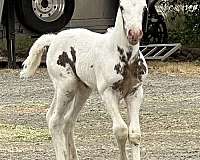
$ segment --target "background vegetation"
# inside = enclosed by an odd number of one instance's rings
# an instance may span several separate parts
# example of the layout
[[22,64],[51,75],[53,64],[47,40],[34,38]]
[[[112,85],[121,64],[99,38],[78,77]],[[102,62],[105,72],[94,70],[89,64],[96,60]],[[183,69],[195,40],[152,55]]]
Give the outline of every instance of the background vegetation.
[[164,14],[167,25],[169,36],[169,42],[180,42],[186,47],[193,47],[200,48],[200,1],[198,0],[160,0],[158,3],[159,7]]

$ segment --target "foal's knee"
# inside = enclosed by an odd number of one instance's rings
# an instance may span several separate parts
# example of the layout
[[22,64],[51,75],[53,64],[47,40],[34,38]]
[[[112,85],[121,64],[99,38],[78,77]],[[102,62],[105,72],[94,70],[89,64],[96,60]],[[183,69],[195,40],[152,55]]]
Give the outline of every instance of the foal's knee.
[[126,140],[128,136],[128,127],[125,125],[121,126],[118,126],[113,128],[114,134],[118,140]]
[[63,129],[62,125],[63,127],[63,123],[61,119],[59,118],[61,117],[54,116],[53,115],[49,121],[49,129],[51,134],[53,134],[57,131],[59,131],[62,127]]

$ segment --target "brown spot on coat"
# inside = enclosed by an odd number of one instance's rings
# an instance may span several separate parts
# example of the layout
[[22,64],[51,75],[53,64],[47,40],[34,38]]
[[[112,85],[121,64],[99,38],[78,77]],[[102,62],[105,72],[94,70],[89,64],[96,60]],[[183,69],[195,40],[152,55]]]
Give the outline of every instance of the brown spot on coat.
[[122,54],[123,56],[124,50],[124,49],[119,47],[118,45],[117,48],[117,49],[121,56]]
[[57,62],[57,64],[62,66],[65,67],[66,67],[66,64],[69,64],[72,70],[78,79],[80,78],[77,76],[75,65],[76,59],[75,52],[76,54],[76,52],[72,46],[71,49],[72,60],[69,58],[67,52],[62,51],[64,52],[60,55],[59,56]]
[[71,48],[71,53],[74,64],[76,61],[76,52],[74,48],[73,47],[69,47]]
[[121,66],[119,62],[118,65],[117,63],[114,67],[114,71],[115,69],[117,74],[121,73]]
[[131,68],[133,68],[133,73],[135,77],[137,77],[141,82],[142,78],[142,75],[146,73],[147,71],[145,64],[144,66],[144,61],[143,60],[140,56],[139,52],[138,51],[138,56],[136,56],[134,62],[130,65],[132,65]]
[[128,62],[131,56],[130,54],[132,54],[132,49],[129,54],[129,52],[127,53],[126,54],[128,55],[125,55],[125,53],[124,49],[119,47],[118,45],[117,47],[117,51],[118,51],[120,55],[119,56],[120,61],[126,64],[128,64]]
[[64,52],[60,55],[59,56],[57,62],[57,64],[62,66],[65,67],[66,67],[66,63],[68,63],[68,60],[69,58],[66,52]]
[[129,47],[128,51],[126,53],[127,57],[127,61],[129,61],[132,55],[133,49],[132,47]]
[[125,63],[129,63],[128,62],[126,59],[125,55],[121,55],[123,56],[120,56],[120,61]]

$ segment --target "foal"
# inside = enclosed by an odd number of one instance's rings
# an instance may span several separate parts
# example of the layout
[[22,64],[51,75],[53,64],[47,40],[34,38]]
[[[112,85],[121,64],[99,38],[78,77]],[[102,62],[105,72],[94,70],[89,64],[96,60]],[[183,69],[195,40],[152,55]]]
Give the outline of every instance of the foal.
[[[24,68],[21,72],[21,77],[25,78],[33,75],[40,63],[43,52],[48,50],[46,62],[49,75],[53,83],[55,90],[53,101],[47,115],[47,119],[48,125],[55,149],[57,160],[78,160],[76,149],[74,144],[73,133],[75,123],[80,110],[93,89],[97,89],[100,95],[106,104],[107,110],[111,116],[113,123],[113,131],[118,143],[120,154],[120,160],[127,160],[125,145],[128,139],[132,147],[132,154],[133,160],[140,160],[140,139],[141,135],[139,121],[139,110],[143,97],[143,92],[142,85],[148,71],[146,63],[143,56],[139,50],[139,43],[143,35],[142,28],[142,17],[146,4],[146,0],[121,0],[116,19],[115,26],[106,33],[102,34],[95,33],[85,29],[72,29],[63,31],[55,35],[53,34],[41,36],[32,46],[28,57],[23,64]],[[119,111],[119,100],[124,99],[127,104],[127,109],[129,121],[127,125],[122,118]]]

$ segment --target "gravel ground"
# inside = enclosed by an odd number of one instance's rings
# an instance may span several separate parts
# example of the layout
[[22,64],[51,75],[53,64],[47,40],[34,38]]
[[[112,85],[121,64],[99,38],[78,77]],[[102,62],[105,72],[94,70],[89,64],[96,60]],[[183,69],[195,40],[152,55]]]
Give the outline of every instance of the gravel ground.
[[[145,95],[145,99],[141,109],[140,121],[141,119],[142,137],[141,152],[142,160],[199,160],[200,158],[200,100],[200,76],[168,74],[151,73],[144,85]],[[33,78],[26,80],[19,79],[19,70],[0,70],[0,86],[1,90],[0,95],[0,160],[51,160],[55,159],[54,151],[48,134],[47,125],[45,119],[45,114],[53,96],[53,90],[51,82],[47,74],[46,69],[40,69]],[[112,126],[110,116],[106,113],[104,105],[97,93],[94,91],[88,100],[77,121],[75,131],[75,137],[78,153],[80,160],[114,160],[118,159],[118,149],[114,138],[112,134]],[[121,111],[124,118],[126,119],[126,109],[123,101]],[[39,138],[44,136],[46,138]],[[129,152],[128,144],[127,148]]]

